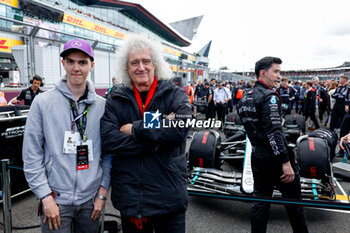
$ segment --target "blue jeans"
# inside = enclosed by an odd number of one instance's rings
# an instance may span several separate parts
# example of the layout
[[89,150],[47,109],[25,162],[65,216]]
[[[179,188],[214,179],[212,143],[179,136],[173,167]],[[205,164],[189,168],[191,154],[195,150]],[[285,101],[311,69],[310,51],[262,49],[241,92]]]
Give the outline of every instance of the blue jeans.
[[154,233],[152,232],[159,233],[185,233],[185,229],[186,213],[184,210],[183,212],[166,214],[155,216],[150,217],[146,217],[139,219],[132,217],[125,216],[121,215],[122,229],[123,233]]
[[79,233],[97,233],[99,229],[99,219],[93,221],[90,219],[94,206],[93,200],[90,200],[78,206],[68,205],[59,205],[59,209],[61,221],[61,225],[58,230],[49,230],[49,226],[48,221],[44,225],[43,223],[44,215],[41,216],[41,227],[42,233],[72,233],[70,232]]

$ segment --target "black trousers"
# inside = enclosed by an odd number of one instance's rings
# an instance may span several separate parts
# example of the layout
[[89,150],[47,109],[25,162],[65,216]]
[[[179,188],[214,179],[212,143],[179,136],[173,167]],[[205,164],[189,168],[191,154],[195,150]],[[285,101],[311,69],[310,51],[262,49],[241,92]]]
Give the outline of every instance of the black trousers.
[[299,101],[300,106],[299,111],[296,112],[299,114],[304,114],[305,110],[305,101]]
[[295,112],[298,113],[299,107],[299,98],[295,98],[295,99],[290,102],[292,102],[291,106],[292,106],[291,108],[292,110],[295,104]]
[[222,123],[222,127],[225,121],[225,116],[227,107],[227,103],[225,104],[221,104],[217,103],[215,107],[216,107],[217,119],[221,121]]
[[[254,195],[264,197],[271,197],[273,193],[274,187],[275,187],[281,191],[283,197],[301,199],[300,177],[298,170],[295,166],[293,168],[295,172],[295,178],[293,182],[285,184],[281,182],[280,177],[283,174],[282,169],[282,164],[275,163],[267,160],[258,158],[252,154],[252,166],[254,181]],[[267,225],[269,217],[270,204],[262,202],[254,202],[251,211],[251,233],[265,233],[267,229]],[[308,231],[304,211],[302,206],[286,205],[285,208],[294,233],[307,233]]]
[[319,117],[321,124],[323,120],[323,116],[326,111],[329,115],[328,109],[329,107],[330,106],[321,103],[319,107]]
[[215,108],[213,103],[209,103],[206,110],[206,119],[210,119],[215,118]]
[[337,126],[339,120],[340,122],[343,120],[345,113],[345,103],[343,102],[339,102],[337,101],[334,105],[331,115],[330,130],[333,131]]
[[349,133],[350,133],[350,111],[346,114],[345,115],[341,124],[340,131],[340,137],[342,137]]
[[185,233],[185,226],[186,216],[185,211],[178,213],[172,213],[149,217],[144,217],[140,219],[134,217],[130,217],[122,215],[121,217],[122,227],[122,232],[125,233],[154,233],[152,232],[159,233]]
[[233,101],[231,98],[227,103],[226,114],[228,114],[228,112],[233,112]]
[[317,110],[306,110],[304,114],[305,118],[305,122],[308,118],[309,116],[310,118],[314,123],[317,130],[319,127],[318,121],[315,115],[315,111]]

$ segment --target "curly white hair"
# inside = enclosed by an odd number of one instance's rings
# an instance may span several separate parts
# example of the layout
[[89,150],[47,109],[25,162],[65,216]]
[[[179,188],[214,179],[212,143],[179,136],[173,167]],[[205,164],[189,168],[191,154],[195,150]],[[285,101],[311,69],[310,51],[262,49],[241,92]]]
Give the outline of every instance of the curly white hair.
[[126,86],[132,89],[133,88],[133,84],[132,80],[129,75],[128,70],[128,54],[137,52],[145,49],[149,49],[151,53],[151,58],[153,63],[155,67],[155,75],[157,78],[157,80],[170,80],[172,77],[172,72],[169,64],[165,60],[163,55],[162,48],[160,42],[155,41],[148,38],[144,35],[138,34],[133,34],[126,40],[121,48],[117,51],[118,59],[117,57],[116,68],[117,68],[116,72],[117,76],[122,82]]

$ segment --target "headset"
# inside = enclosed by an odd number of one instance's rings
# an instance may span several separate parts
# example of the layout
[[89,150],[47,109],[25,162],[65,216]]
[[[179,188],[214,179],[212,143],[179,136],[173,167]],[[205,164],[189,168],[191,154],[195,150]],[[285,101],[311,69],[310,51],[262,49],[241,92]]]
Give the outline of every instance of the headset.
[[34,79],[40,81],[41,82],[40,87],[44,86],[44,78],[43,78],[40,76],[36,74],[30,79],[30,84],[33,84],[33,81]]

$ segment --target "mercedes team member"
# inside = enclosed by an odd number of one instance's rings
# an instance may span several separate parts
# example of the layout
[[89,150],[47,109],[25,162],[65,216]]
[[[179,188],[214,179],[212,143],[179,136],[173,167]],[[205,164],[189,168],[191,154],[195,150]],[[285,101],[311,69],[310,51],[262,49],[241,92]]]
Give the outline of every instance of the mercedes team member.
[[[344,117],[345,113],[349,111],[349,89],[347,85],[348,80],[348,76],[342,75],[339,80],[339,85],[331,96],[331,97],[335,99],[336,101],[333,107],[333,109],[331,115],[330,130],[333,131],[337,126],[339,121],[342,122]],[[340,137],[344,136],[345,135],[340,135]]]
[[[284,197],[301,199],[300,178],[297,167],[287,150],[287,145],[281,125],[281,101],[279,95],[271,89],[277,87],[278,83],[281,79],[280,70],[281,59],[274,57],[265,57],[255,63],[255,72],[258,79],[253,88],[245,93],[238,105],[238,112],[253,147],[251,162],[254,180],[254,195],[264,197],[271,197],[275,186],[279,189]],[[262,232],[266,232],[269,213],[270,203],[254,202],[252,207],[251,218],[252,233]],[[294,232],[297,233],[303,233],[308,231],[302,206],[285,206]]]
[[[163,127],[162,122],[167,122],[171,118],[186,120],[191,118],[191,108],[188,97],[183,89],[173,84],[171,71],[163,56],[160,44],[142,36],[136,35],[128,39],[119,51],[117,69],[124,85],[117,88],[106,101],[106,107],[104,115],[101,120],[101,134],[103,145],[103,151],[114,154],[111,175],[112,192],[111,197],[113,205],[121,212],[122,229],[124,233],[147,232],[166,233],[185,233],[186,210],[188,201],[186,180],[187,174],[185,149],[188,129],[179,127]],[[160,115],[165,116],[160,121]],[[155,129],[156,124],[161,127]],[[151,126],[147,122],[155,125]]]
[[[31,189],[40,200],[41,224],[41,231],[47,233],[52,232],[69,233],[72,229],[77,233],[97,233],[99,229],[99,217],[102,210],[105,206],[110,177],[111,155],[101,155],[100,121],[105,107],[105,100],[96,94],[94,84],[87,79],[89,72],[93,69],[94,63],[93,50],[88,42],[80,39],[75,39],[66,43],[61,54],[63,66],[66,74],[56,82],[54,88],[36,97],[32,105],[27,119],[23,144],[23,152],[24,172],[28,183]],[[99,162],[101,157],[103,162]]]
[[34,75],[31,86],[21,91],[19,95],[14,99],[11,102],[11,104],[17,104],[19,101],[24,100],[24,104],[30,106],[37,95],[43,92],[39,87],[41,86],[42,82],[42,78],[38,75]]
[[292,114],[291,113],[292,107],[292,102],[294,101],[295,97],[295,91],[292,86],[289,86],[288,84],[288,80],[290,80],[286,77],[283,77],[281,80],[280,87],[277,88],[277,91],[282,100],[282,104],[286,104],[287,107],[288,105],[288,109],[286,111],[286,115]]

